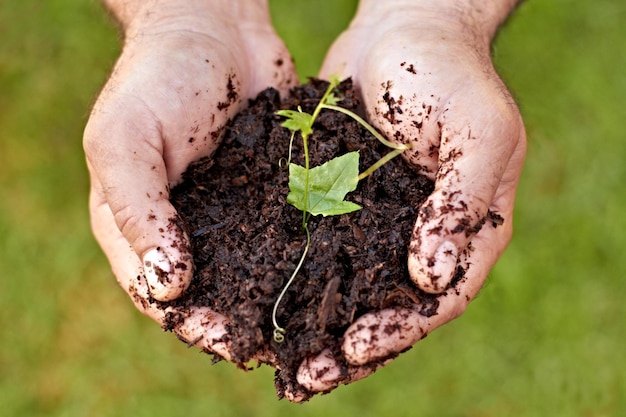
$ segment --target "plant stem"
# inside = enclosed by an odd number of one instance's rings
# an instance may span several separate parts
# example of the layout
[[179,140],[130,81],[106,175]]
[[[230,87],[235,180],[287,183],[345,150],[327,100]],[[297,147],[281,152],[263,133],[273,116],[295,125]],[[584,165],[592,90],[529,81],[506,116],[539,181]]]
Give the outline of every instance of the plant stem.
[[[308,222],[310,214],[307,209],[308,201],[310,163],[308,143],[308,134],[301,134],[303,142],[303,149],[305,161],[305,172],[304,205],[302,226],[306,234],[306,245],[303,253],[296,268],[281,292],[274,305],[272,315],[272,319],[274,327],[273,338],[278,343],[284,342],[285,329],[279,326],[276,318],[278,307],[287,290],[291,285],[302,266],[310,246],[310,232],[308,228]],[[331,82],[314,111],[312,115],[309,128],[311,128],[329,96],[337,85]],[[291,159],[291,153],[294,131],[291,137],[289,149],[289,162]]]
[[[303,149],[305,160],[305,176],[304,199],[303,222],[303,229],[306,229],[306,225],[310,216],[307,210],[308,201],[309,179],[310,163],[308,145],[308,135],[302,135],[303,143]],[[336,86],[336,84],[331,82],[316,107],[311,117],[309,127],[312,131],[312,126],[324,106],[326,101]]]
[[285,164],[283,166],[282,162],[284,161],[284,157],[279,160],[279,167],[281,168],[288,167],[291,162],[291,158],[293,145],[293,141],[295,136],[295,131],[292,131],[289,144],[288,153],[288,159],[287,159]]
[[305,176],[304,199],[304,203],[303,218],[302,227],[308,232],[307,223],[309,218],[308,208],[309,181],[310,171],[310,163],[308,145],[307,135],[302,135],[303,143],[303,148],[305,160]]
[[371,134],[383,144],[393,149],[400,150],[404,151],[410,149],[412,145],[406,144],[402,144],[391,142],[386,139],[375,129],[367,122],[362,118],[355,113],[349,110],[339,106],[326,104],[324,104],[320,107],[333,110],[343,113],[349,116],[355,120],[368,130]]
[[400,144],[389,141],[382,136],[377,130],[362,118],[355,113],[342,107],[330,104],[322,104],[321,108],[337,111],[347,115],[359,123],[364,127],[378,140],[384,145],[393,149],[395,149],[383,157],[358,176],[359,181],[365,178],[389,161],[412,147],[410,144]]
[[274,327],[273,336],[274,340],[278,343],[282,343],[284,341],[284,337],[286,330],[278,325],[277,320],[277,313],[278,307],[287,290],[290,286],[294,280],[297,274],[301,268],[305,259],[310,246],[310,233],[308,227],[305,222],[304,228],[306,232],[307,239],[305,248],[297,265],[287,283],[283,288],[281,292],[274,305],[272,315],[272,319]]
[[[290,164],[293,139],[296,130],[300,130],[303,142],[303,148],[305,163],[304,191],[302,208],[303,214],[302,223],[302,227],[306,233],[306,245],[298,263],[296,267],[277,299],[274,305],[272,315],[272,320],[274,328],[273,337],[275,342],[280,343],[284,342],[286,330],[277,324],[277,314],[278,308],[288,289],[301,269],[309,249],[311,241],[310,232],[308,228],[308,221],[311,215],[308,211],[308,203],[310,180],[310,162],[308,142],[308,136],[312,131],[312,127],[315,121],[322,109],[327,109],[337,111],[350,117],[367,129],[380,142],[393,150],[384,156],[358,176],[359,181],[370,175],[376,170],[386,163],[406,150],[411,148],[411,144],[399,144],[387,140],[381,134],[362,118],[350,110],[331,104],[327,104],[335,87],[338,85],[338,81],[331,81],[329,85],[310,118],[296,129],[292,131],[289,147],[289,155],[287,163]],[[334,103],[338,100],[334,97],[331,102]],[[299,106],[298,111],[303,112]]]
[[326,101],[332,92],[332,91],[337,85],[331,82],[328,87],[315,109],[311,119],[311,128],[314,121],[315,121],[321,110],[323,108],[327,106]]
[[368,168],[358,176],[358,180],[360,181],[364,179],[370,175],[379,168],[392,159],[404,152],[404,149],[395,149],[384,156],[375,163]]

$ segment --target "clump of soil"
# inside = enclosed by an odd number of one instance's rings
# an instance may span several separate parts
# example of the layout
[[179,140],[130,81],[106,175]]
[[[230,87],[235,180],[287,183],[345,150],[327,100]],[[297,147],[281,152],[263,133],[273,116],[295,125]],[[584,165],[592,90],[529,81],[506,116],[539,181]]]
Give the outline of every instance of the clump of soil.
[[[422,305],[422,315],[435,314],[438,304],[435,298],[419,291],[409,278],[406,263],[408,246],[419,206],[432,191],[433,183],[416,173],[400,158],[396,158],[360,183],[356,191],[348,195],[348,199],[362,206],[362,210],[342,216],[314,217],[310,220],[311,246],[303,267],[278,308],[278,323],[286,329],[285,341],[279,345],[273,340],[272,309],[281,290],[294,270],[304,249],[306,238],[302,228],[302,213],[285,201],[288,191],[288,172],[284,166],[288,155],[291,132],[280,125],[283,119],[275,114],[278,109],[301,109],[311,114],[329,83],[313,79],[308,84],[294,88],[282,101],[277,90],[266,89],[226,127],[223,142],[214,157],[192,164],[184,176],[184,182],[172,190],[171,200],[182,218],[183,226],[191,238],[196,272],[191,286],[181,299],[173,303],[178,306],[207,306],[229,318],[232,324],[230,331],[233,361],[243,369],[255,355],[268,350],[274,352],[277,367],[275,384],[280,398],[288,387],[300,393],[305,389],[297,384],[296,373],[303,360],[328,348],[342,364],[341,344],[344,332],[353,321],[365,313],[391,307]],[[323,110],[317,120],[310,141],[311,166],[319,165],[337,156],[356,150],[360,152],[361,172],[390,151],[350,118],[338,112]],[[349,79],[339,86],[342,106],[358,112],[359,102]],[[292,150],[293,162],[304,165],[300,140],[297,135]]]

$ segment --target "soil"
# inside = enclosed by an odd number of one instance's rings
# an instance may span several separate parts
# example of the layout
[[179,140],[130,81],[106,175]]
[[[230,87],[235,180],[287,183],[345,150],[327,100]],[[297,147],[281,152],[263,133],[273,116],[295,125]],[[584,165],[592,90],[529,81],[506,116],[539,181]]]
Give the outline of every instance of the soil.
[[[178,306],[207,306],[231,319],[230,335],[233,361],[246,370],[250,361],[263,352],[274,351],[276,371],[275,384],[279,398],[288,389],[307,392],[296,382],[296,372],[304,359],[329,348],[339,363],[345,364],[341,352],[343,333],[354,320],[368,312],[394,307],[420,306],[422,315],[435,315],[438,305],[436,298],[418,290],[409,278],[406,263],[408,246],[419,206],[432,191],[433,185],[428,179],[415,173],[402,158],[395,158],[359,184],[358,189],[346,198],[362,206],[362,210],[346,215],[327,217],[317,216],[310,219],[311,245],[303,266],[278,308],[278,322],[286,331],[284,343],[273,341],[272,309],[280,292],[294,270],[303,252],[306,240],[302,227],[302,213],[285,201],[288,191],[288,171],[283,167],[289,152],[290,131],[279,125],[284,119],[274,114],[278,109],[301,109],[311,114],[328,84],[313,78],[309,83],[292,89],[289,96],[282,99],[276,90],[266,89],[225,128],[223,143],[213,157],[192,164],[184,176],[184,182],[172,190],[171,199],[182,218],[184,228],[191,238],[196,269],[192,284],[183,297],[173,303]],[[356,122],[341,113],[323,110],[317,120],[310,141],[311,167],[350,151],[359,150],[361,172],[390,151]],[[339,86],[342,106],[359,112],[359,102],[349,79]],[[292,150],[293,162],[303,165],[301,141],[297,135]]]

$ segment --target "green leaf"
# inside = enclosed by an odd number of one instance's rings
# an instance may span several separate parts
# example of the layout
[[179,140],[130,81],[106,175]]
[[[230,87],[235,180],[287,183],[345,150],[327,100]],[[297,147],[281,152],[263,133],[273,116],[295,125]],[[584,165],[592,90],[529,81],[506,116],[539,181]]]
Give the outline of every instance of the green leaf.
[[294,110],[277,110],[275,114],[288,118],[280,125],[294,131],[300,131],[302,135],[306,137],[312,133],[312,129],[311,127],[313,123],[312,116],[305,112],[303,112],[299,109],[298,111]]
[[339,97],[338,97],[333,93],[331,93],[326,99],[324,104],[335,105],[336,105],[343,99]]
[[325,216],[349,213],[361,209],[359,205],[344,200],[347,193],[355,190],[358,184],[358,170],[359,156],[358,152],[350,152],[309,170],[308,198],[305,205],[306,171],[304,167],[294,164],[289,165],[289,185],[290,191],[286,201],[300,210],[308,212],[313,215],[321,215]]

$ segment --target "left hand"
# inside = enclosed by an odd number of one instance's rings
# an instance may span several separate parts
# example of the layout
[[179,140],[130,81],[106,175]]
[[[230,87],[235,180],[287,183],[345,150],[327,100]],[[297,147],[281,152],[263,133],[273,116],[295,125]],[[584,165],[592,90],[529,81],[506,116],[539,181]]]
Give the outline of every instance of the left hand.
[[[480,32],[481,28],[445,17],[413,13],[407,8],[388,11],[380,18],[382,6],[361,8],[350,28],[335,42],[327,56],[320,75],[326,79],[330,75],[351,76],[363,99],[368,119],[389,139],[413,144],[413,149],[403,154],[416,171],[435,180],[435,190],[419,210],[409,250],[408,268],[411,278],[422,291],[438,295],[438,311],[431,317],[422,316],[417,309],[387,310],[369,313],[357,320],[345,333],[343,352],[350,368],[342,370],[328,354],[323,353],[300,367],[299,382],[312,391],[326,391],[342,383],[348,383],[367,376],[379,366],[369,366],[405,350],[435,329],[461,315],[483,285],[488,273],[511,239],[514,200],[525,153],[525,131],[517,106],[493,67],[489,52],[491,37]],[[488,212],[498,214],[504,220],[501,225],[498,217],[490,218]],[[457,275],[461,267],[465,275]]]
[[169,200],[169,189],[181,181],[183,173],[191,162],[212,154],[219,144],[224,126],[252,98],[269,86],[285,91],[298,80],[287,49],[272,29],[265,1],[234,0],[218,2],[188,1],[181,2],[143,2],[132,17],[120,9],[120,16],[125,16],[125,46],[111,76],[96,102],[85,130],[84,144],[91,181],[90,206],[92,229],[97,240],[108,258],[117,280],[139,310],[192,345],[230,360],[229,325],[227,318],[205,307],[165,307],[155,301],[170,301],[179,297],[190,283],[194,270],[189,239],[180,226],[180,220]]

